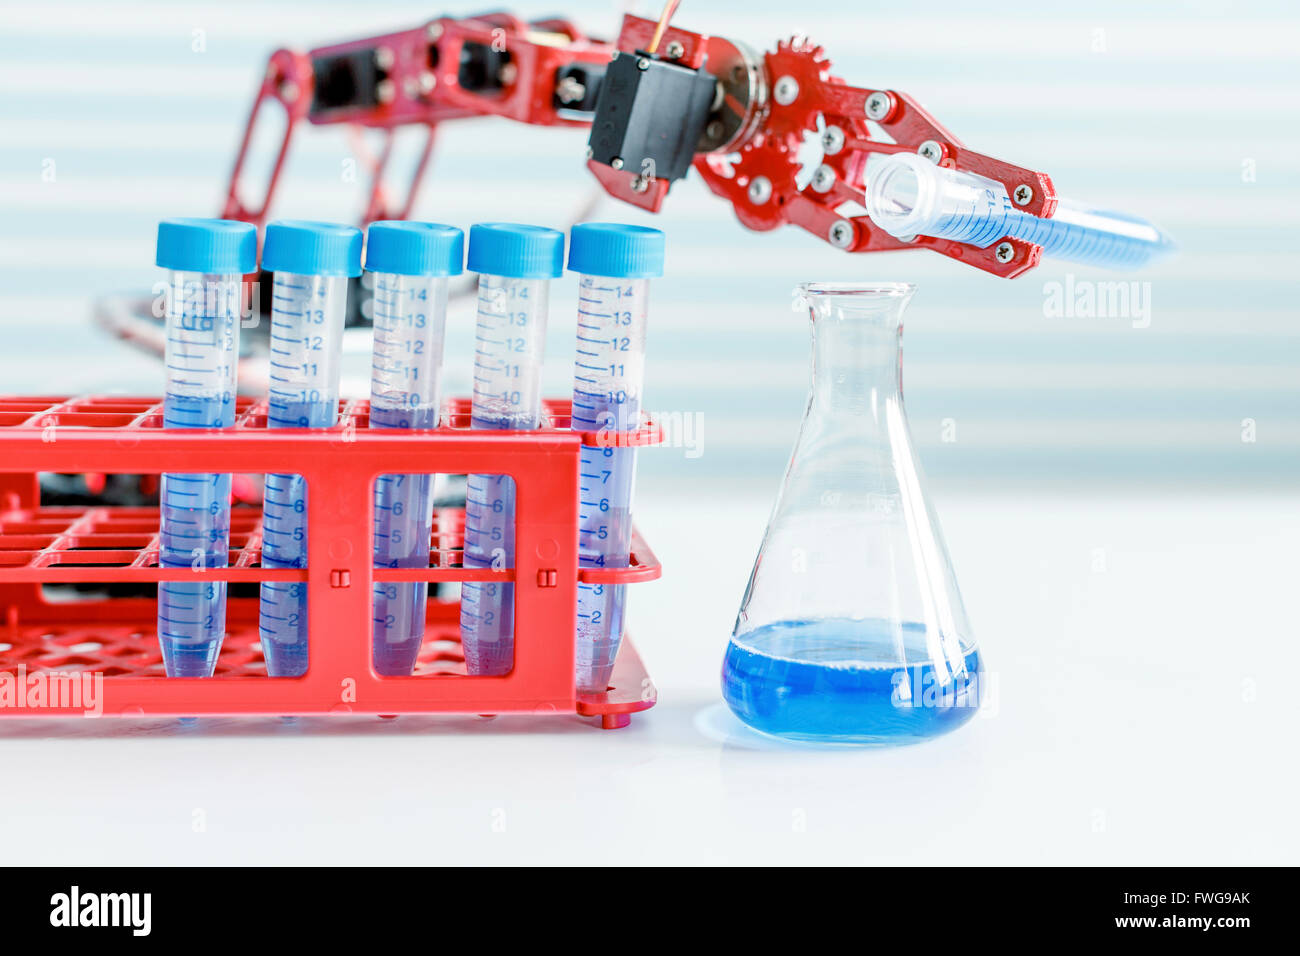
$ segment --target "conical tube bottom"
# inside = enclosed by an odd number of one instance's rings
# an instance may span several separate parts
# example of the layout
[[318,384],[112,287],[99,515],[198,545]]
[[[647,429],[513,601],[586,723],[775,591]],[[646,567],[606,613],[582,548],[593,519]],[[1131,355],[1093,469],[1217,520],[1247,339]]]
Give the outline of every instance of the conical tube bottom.
[[887,746],[918,742],[950,732],[970,720],[980,707],[983,666],[977,647],[963,643],[959,657],[935,660],[925,652],[925,626],[908,623],[896,628],[887,621],[833,620],[778,622],[732,638],[724,659],[722,681],[724,699],[739,719],[758,732],[789,740],[857,746]]

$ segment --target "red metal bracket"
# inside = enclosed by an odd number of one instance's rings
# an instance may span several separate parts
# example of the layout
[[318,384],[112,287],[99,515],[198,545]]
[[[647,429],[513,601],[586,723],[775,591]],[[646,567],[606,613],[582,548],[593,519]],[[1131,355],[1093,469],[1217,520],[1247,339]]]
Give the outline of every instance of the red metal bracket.
[[[442,16],[417,28],[313,49],[305,55],[282,49],[272,56],[251,112],[228,188],[222,216],[264,225],[296,125],[305,118],[314,125],[342,123],[388,131],[379,156],[371,171],[371,185],[362,222],[409,216],[431,156],[437,125],[447,120],[483,116],[497,116],[538,126],[585,126],[587,119],[565,112],[555,101],[555,78],[561,67],[576,62],[604,62],[613,54],[613,46],[587,37],[567,20],[551,19],[528,22],[506,13],[489,13],[461,19]],[[380,84],[378,105],[311,114],[313,91],[312,60],[361,50],[375,50],[385,64],[386,79]],[[253,133],[263,104],[272,99],[287,110],[287,126],[264,194],[256,204],[240,200],[240,179]],[[413,124],[428,127],[427,138],[402,200],[394,205],[385,199],[383,177],[392,149],[392,130]],[[483,92],[463,88],[459,80],[459,67],[466,44],[481,44],[510,55],[500,89]]]
[[[223,218],[243,220],[254,223],[261,229],[267,217],[271,200],[281,175],[296,124],[307,114],[312,94],[312,76],[309,60],[304,56],[288,50],[279,50],[272,55],[252,107],[232,172],[222,213]],[[241,199],[240,182],[249,149],[262,107],[269,100],[274,100],[286,111],[285,128],[264,193],[259,201],[250,206]]]
[[[764,56],[769,95],[767,112],[756,134],[730,157],[701,156],[694,165],[708,187],[731,203],[740,221],[752,230],[767,230],[791,223],[848,252],[868,252],[925,247],[1008,279],[1024,272],[1038,263],[1042,249],[1032,244],[1010,239],[1014,254],[999,259],[995,245],[985,248],[921,236],[909,244],[877,228],[865,215],[864,177],[870,153],[923,152],[945,165],[975,172],[1006,184],[1010,194],[1024,183],[1032,187],[1033,197],[1023,208],[1034,215],[1049,215],[1055,208],[1055,194],[1049,177],[969,150],[911,97],[898,92],[851,87],[829,73],[830,63],[821,47],[797,36]],[[811,182],[801,188],[796,181],[801,167],[795,155],[808,135],[820,136],[825,155]]]

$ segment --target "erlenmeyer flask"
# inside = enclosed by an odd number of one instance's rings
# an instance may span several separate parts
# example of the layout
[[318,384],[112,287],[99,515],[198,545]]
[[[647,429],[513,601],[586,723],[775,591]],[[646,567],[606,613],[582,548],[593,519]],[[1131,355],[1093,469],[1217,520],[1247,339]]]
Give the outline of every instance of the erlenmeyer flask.
[[901,383],[901,316],[914,288],[905,284],[858,285],[809,283],[796,290],[812,315],[812,388],[796,444],[742,603],[723,665],[723,692],[729,706],[742,720],[759,731],[788,738],[858,744],[900,743],[932,737],[965,723],[979,708],[981,665],[937,521],[925,494],[903,407]]

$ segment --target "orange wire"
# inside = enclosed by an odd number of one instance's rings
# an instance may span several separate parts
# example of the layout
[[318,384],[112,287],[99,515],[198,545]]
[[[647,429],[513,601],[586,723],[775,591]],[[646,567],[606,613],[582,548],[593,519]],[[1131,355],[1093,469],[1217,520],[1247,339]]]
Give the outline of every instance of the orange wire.
[[667,27],[680,4],[680,0],[668,0],[664,7],[647,51],[652,54],[656,52]]

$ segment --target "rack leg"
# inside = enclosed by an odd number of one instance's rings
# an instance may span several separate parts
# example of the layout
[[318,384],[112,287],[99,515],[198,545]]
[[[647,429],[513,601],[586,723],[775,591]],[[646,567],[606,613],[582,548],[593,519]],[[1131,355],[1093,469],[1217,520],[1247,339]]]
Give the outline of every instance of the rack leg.
[[601,716],[601,727],[606,730],[623,728],[629,725],[631,720],[631,715],[624,713],[619,713],[615,714],[606,714]]

